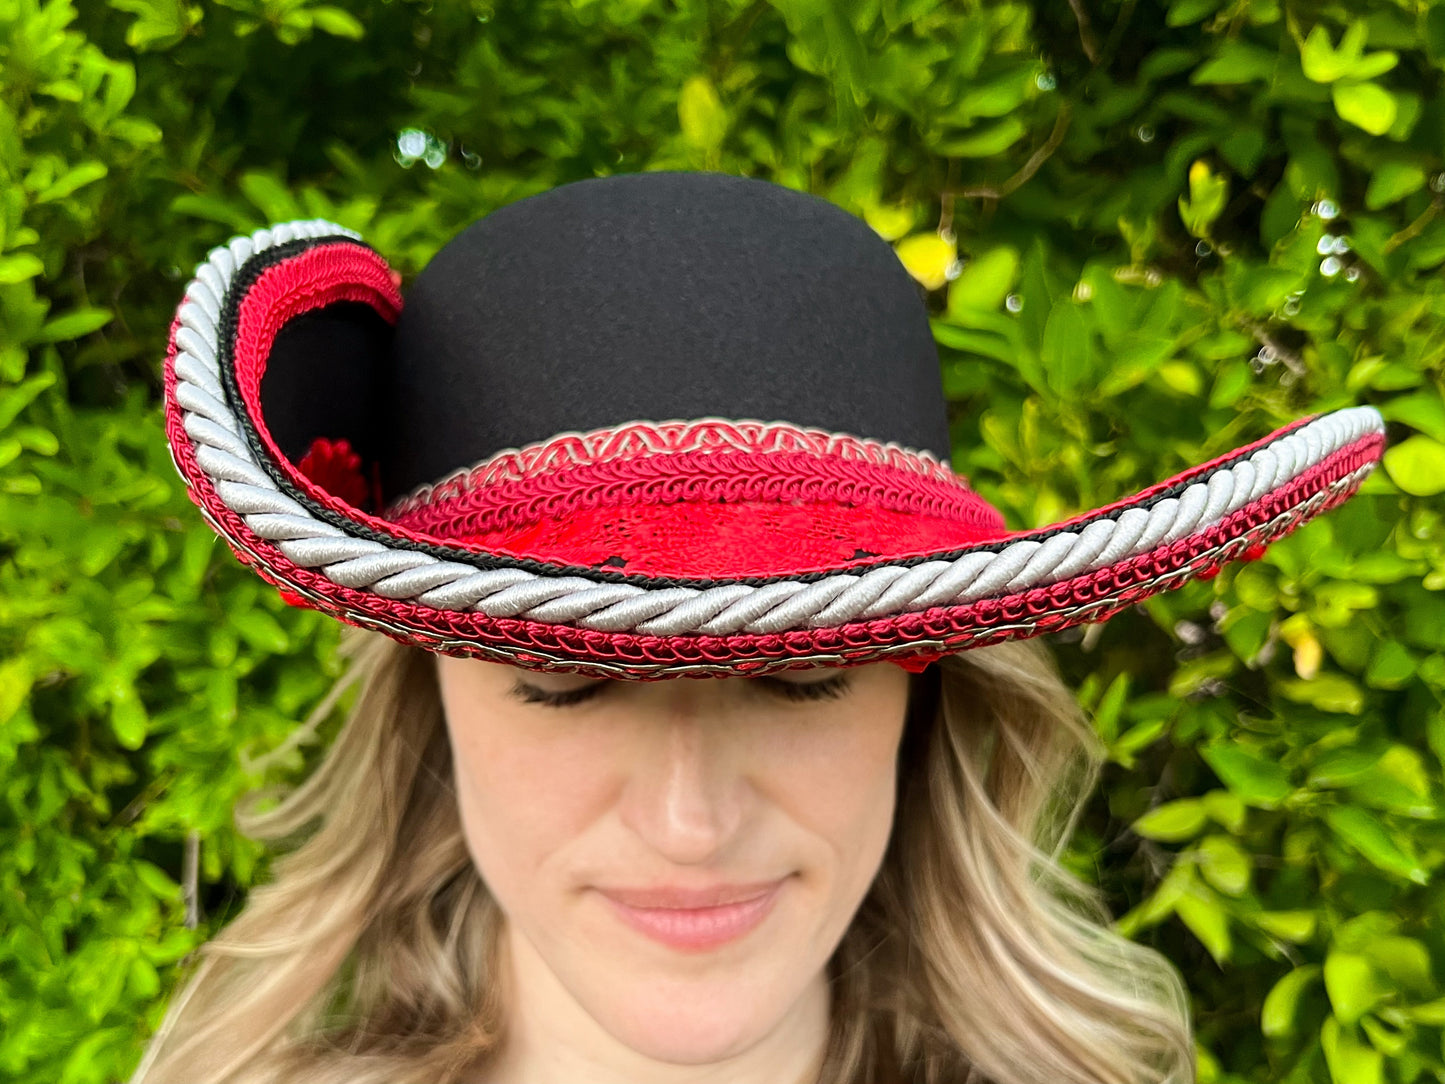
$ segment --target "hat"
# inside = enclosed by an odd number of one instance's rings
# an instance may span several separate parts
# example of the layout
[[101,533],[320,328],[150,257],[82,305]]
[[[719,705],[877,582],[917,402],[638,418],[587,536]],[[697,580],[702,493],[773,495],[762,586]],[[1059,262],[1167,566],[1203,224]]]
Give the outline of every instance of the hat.
[[356,232],[320,219],[279,224],[217,246],[196,269],[172,324],[164,373],[167,436],[174,462],[200,512],[241,560],[293,602],[441,654],[476,656],[531,669],[637,679],[685,675],[759,675],[794,667],[894,660],[914,671],[945,653],[1088,623],[1249,556],[1351,495],[1382,454],[1383,421],[1372,407],[1314,415],[1108,506],[1018,532],[949,465],[950,437],[938,357],[924,298],[890,246],[862,221],[824,199],[761,180],[707,172],[654,172],[585,179],[515,201],[466,226],[438,251],[402,296],[400,278]]

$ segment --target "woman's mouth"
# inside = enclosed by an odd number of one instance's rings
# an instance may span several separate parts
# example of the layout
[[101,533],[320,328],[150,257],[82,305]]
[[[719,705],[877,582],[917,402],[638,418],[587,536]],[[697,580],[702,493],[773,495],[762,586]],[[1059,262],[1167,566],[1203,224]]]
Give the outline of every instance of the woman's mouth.
[[621,919],[633,928],[659,942],[678,950],[696,952],[705,951],[740,938],[758,926],[769,914],[785,882],[785,878],[763,884],[719,886],[706,889],[687,889],[672,887],[641,889],[598,889]]

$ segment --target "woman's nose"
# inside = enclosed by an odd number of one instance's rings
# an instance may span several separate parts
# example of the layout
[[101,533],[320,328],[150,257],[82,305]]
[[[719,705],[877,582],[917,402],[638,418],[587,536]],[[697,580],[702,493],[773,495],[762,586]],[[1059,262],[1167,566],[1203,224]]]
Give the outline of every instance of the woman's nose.
[[634,761],[622,799],[622,821],[660,855],[676,865],[704,865],[718,856],[736,835],[743,818],[746,784],[739,769],[737,751],[727,739],[728,719],[709,718],[706,712],[695,708],[680,710],[649,729],[644,747]]

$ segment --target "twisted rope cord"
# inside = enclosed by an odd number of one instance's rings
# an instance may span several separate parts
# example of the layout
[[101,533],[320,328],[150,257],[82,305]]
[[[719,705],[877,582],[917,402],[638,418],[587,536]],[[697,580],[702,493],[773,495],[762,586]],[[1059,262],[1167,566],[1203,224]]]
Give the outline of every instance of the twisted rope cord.
[[[1105,617],[1124,606],[1193,579],[1244,552],[1249,545],[1274,540],[1323,509],[1333,506],[1355,489],[1372,470],[1374,463],[1367,463],[1333,481],[1307,499],[1234,536],[1202,549],[1176,568],[1084,601],[1080,600],[1021,619],[993,619],[971,626],[966,620],[955,624],[962,634],[948,634],[933,627],[893,643],[872,643],[864,649],[815,649],[807,653],[775,657],[751,673],[770,673],[801,664],[835,666],[924,650],[950,652],[1036,634],[1046,627],[1058,629]],[[594,657],[581,664],[572,655],[558,655],[552,647],[530,642],[525,649],[529,667],[600,677],[634,678],[653,674],[684,675],[736,674],[735,661],[699,661],[693,658],[648,661],[631,658],[622,663]],[[432,650],[458,652],[515,663],[514,650],[472,638],[456,639],[432,630],[420,635],[417,628],[381,614],[352,611],[349,619]]]
[[217,329],[224,299],[238,267],[254,253],[295,239],[361,235],[322,219],[282,224],[216,247],[197,268],[178,312],[175,395],[200,468],[209,476],[219,496],[257,536],[272,542],[295,565],[315,569],[339,585],[444,610],[475,610],[487,615],[575,625],[592,630],[660,635],[766,633],[832,625],[969,602],[1057,582],[1135,556],[1203,529],[1291,480],[1343,447],[1384,426],[1374,407],[1345,408],[1317,419],[1148,508],[1135,507],[1042,540],[1022,539],[996,552],[976,552],[911,566],[880,566],[863,573],[842,573],[814,582],[780,581],[760,586],[725,584],[710,588],[647,588],[632,584],[600,583],[581,576],[546,576],[520,569],[485,570],[350,535],[313,517],[304,506],[282,493],[256,462],[228,406],[220,382]]

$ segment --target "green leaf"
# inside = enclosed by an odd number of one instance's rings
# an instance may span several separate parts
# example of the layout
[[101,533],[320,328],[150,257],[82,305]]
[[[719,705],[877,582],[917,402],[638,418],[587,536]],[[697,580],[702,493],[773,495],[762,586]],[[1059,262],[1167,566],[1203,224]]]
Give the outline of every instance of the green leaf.
[[0,389],[0,431],[7,430],[24,409],[30,405],[39,395],[56,383],[57,377],[55,373],[47,371],[36,375],[11,388]]
[[1324,963],[1324,982],[1335,1016],[1343,1024],[1353,1024],[1370,1011],[1390,992],[1387,986],[1380,982],[1373,967],[1365,957],[1357,954],[1331,950]]
[[1266,1037],[1274,1038],[1290,1036],[1295,1031],[1299,1001],[1304,993],[1319,977],[1322,968],[1316,964],[1309,964],[1292,969],[1274,985],[1264,999],[1261,1011],[1261,1031]]
[[29,253],[14,253],[0,257],[0,285],[8,285],[18,283],[41,274],[44,270],[44,265],[38,257]]
[[53,456],[59,451],[59,442],[51,431],[38,426],[22,426],[12,430],[12,436],[26,449],[43,456]]
[[1352,79],[1363,80],[1372,79],[1395,68],[1398,62],[1398,54],[1392,51],[1379,51],[1363,57],[1352,66],[1349,73]]
[[1321,1041],[1332,1084],[1385,1084],[1383,1056],[1358,1038],[1352,1030],[1343,1026],[1334,1016],[1326,1018],[1322,1026]]
[[1387,91],[1372,82],[1356,83],[1337,83],[1332,88],[1332,96],[1336,110],[1340,117],[1374,135],[1381,135],[1388,131],[1395,122],[1398,107],[1395,98]]
[[1197,160],[1191,165],[1188,176],[1189,194],[1178,199],[1178,206],[1181,219],[1191,234],[1200,238],[1208,238],[1212,224],[1224,210],[1228,196],[1228,178],[1213,172],[1204,160]]
[[237,232],[249,232],[257,227],[256,220],[239,207],[217,197],[193,193],[184,193],[171,200],[170,207],[172,211],[220,223]]
[[1193,71],[1189,82],[1198,85],[1235,85],[1257,80],[1271,80],[1278,60],[1276,54],[1246,41],[1238,40],[1228,40],[1221,44],[1213,56]]
[[1362,50],[1365,27],[1363,22],[1356,20],[1346,31],[1339,50],[1334,49],[1328,32],[1322,23],[1317,23],[1307,36],[1301,49],[1301,66],[1306,78],[1318,83],[1332,83],[1346,75]]
[[302,213],[292,193],[272,175],[261,171],[252,170],[243,174],[239,182],[239,187],[248,200],[260,210],[265,218],[272,222],[280,222],[300,217]]
[[[1274,614],[1257,611],[1247,606],[1239,606],[1230,611],[1219,624],[1221,634],[1237,656],[1248,665],[1254,666],[1261,652],[1273,637],[1275,628]],[[1232,371],[1243,369],[1247,375],[1248,370],[1241,366]]]
[[1392,161],[1383,163],[1375,168],[1365,195],[1365,205],[1371,209],[1382,208],[1422,189],[1426,181],[1426,171],[1415,162]]
[[1214,789],[1203,794],[1201,799],[1209,816],[1230,831],[1237,834],[1243,830],[1247,813],[1246,806],[1239,796],[1226,790]]
[[84,100],[85,95],[79,85],[72,80],[58,80],[42,84],[37,88],[40,93],[48,95],[64,101],[76,102]]
[[1151,895],[1116,921],[1115,928],[1123,936],[1134,937],[1142,930],[1155,925],[1173,913],[1178,902],[1187,895],[1200,890],[1192,863],[1175,862]]
[[1134,754],[1150,745],[1160,737],[1168,727],[1169,721],[1164,715],[1145,719],[1126,730],[1119,737],[1109,748],[1109,757],[1126,768],[1132,768],[1134,761]]
[[1021,260],[1016,249],[1008,246],[997,246],[968,261],[957,278],[951,283],[948,293],[948,309],[952,312],[964,309],[997,311],[1016,282]]
[[132,687],[125,685],[114,690],[111,699],[111,727],[118,743],[125,749],[136,750],[144,743],[149,725],[149,716]]
[[1438,5],[1431,5],[1420,9],[1420,34],[1426,49],[1427,56],[1438,65],[1445,61],[1445,8]]
[[159,142],[163,134],[158,125],[146,119],[128,116],[122,116],[114,119],[108,126],[109,133],[115,137],[136,146],[142,146]]
[[1110,683],[1104,692],[1093,712],[1093,724],[1096,732],[1106,743],[1115,741],[1118,731],[1118,722],[1125,703],[1127,699],[1130,680],[1128,672],[1121,672]]
[[940,140],[931,148],[939,155],[945,157],[990,157],[1002,153],[1027,134],[1028,129],[1018,117],[1011,116],[992,124],[974,128],[967,134]]
[[1172,27],[1188,25],[1198,22],[1218,9],[1223,0],[1173,0],[1168,6],[1168,13],[1166,17],[1166,24]]
[[1272,248],[1289,234],[1300,221],[1302,209],[1300,198],[1288,183],[1279,183],[1274,186],[1265,202],[1260,221],[1260,238],[1267,248]]
[[728,117],[713,83],[707,76],[699,74],[691,77],[684,84],[679,95],[678,112],[682,133],[689,144],[702,151],[713,151],[720,147],[728,130]]
[[1418,1023],[1434,1027],[1445,1027],[1445,998],[1441,998],[1432,1001],[1412,1006],[1403,1010],[1405,1016]]
[[19,655],[0,662],[0,725],[4,725],[11,720],[29,695],[35,677],[31,660],[27,656]]
[[1368,943],[1362,953],[1398,987],[1418,996],[1427,996],[1435,991],[1430,954],[1425,944],[1414,938],[1399,935],[1383,937]]
[[157,996],[161,987],[160,977],[153,964],[142,956],[138,956],[131,961],[127,985],[128,992],[137,1000],[150,1001]]
[[158,48],[176,44],[201,18],[201,11],[186,4],[181,0],[110,0],[110,6],[118,10],[135,13],[138,17],[126,32],[126,43],[141,51],[154,47]]
[[108,175],[108,168],[103,162],[93,161],[75,166],[34,197],[33,202],[37,204],[49,202],[68,197],[80,188],[103,178]]
[[362,23],[348,12],[340,8],[329,6],[310,8],[309,13],[314,27],[332,35],[352,40],[361,40],[365,34],[365,29]]
[[1208,820],[1206,811],[1202,802],[1193,798],[1184,798],[1161,804],[1137,819],[1130,827],[1137,834],[1147,838],[1165,842],[1178,842],[1193,838],[1204,828]]
[[1427,436],[1416,435],[1386,449],[1383,460],[1386,471],[1395,485],[1405,492],[1415,496],[1432,496],[1445,491],[1445,445]]
[[1317,917],[1313,911],[1291,911],[1257,912],[1250,916],[1250,921],[1259,928],[1277,937],[1295,943],[1303,943],[1313,938],[1317,925]]
[[1061,396],[1070,396],[1086,384],[1093,370],[1092,342],[1088,324],[1078,304],[1066,298],[1057,301],[1052,305],[1046,322],[1041,349],[1041,357],[1050,386]]
[[1401,687],[1416,673],[1416,660],[1409,650],[1396,640],[1382,640],[1372,655],[1364,676],[1366,684],[1373,688],[1393,689]]
[[1172,337],[1153,337],[1132,333],[1111,346],[1109,369],[1098,382],[1099,396],[1113,397],[1141,383],[1150,376],[1166,369],[1168,360],[1175,354],[1178,345]]
[[1331,673],[1321,673],[1311,679],[1281,678],[1274,687],[1285,697],[1295,702],[1308,704],[1323,711],[1357,715],[1364,709],[1365,693],[1352,681],[1341,674]]
[[864,214],[865,221],[885,240],[894,241],[904,236],[910,231],[917,220],[918,209],[912,202],[894,205],[872,204],[865,209]]
[[1427,771],[1423,755],[1413,746],[1395,743],[1390,746],[1377,764],[1373,773],[1399,782],[1415,795],[1423,798],[1429,795],[1432,785],[1433,774]]
[[1342,628],[1357,620],[1356,611],[1376,609],[1379,603],[1379,592],[1372,587],[1363,584],[1341,581],[1321,583],[1315,590],[1315,601],[1309,612],[1314,624],[1323,628]]
[[1216,962],[1223,964],[1229,959],[1232,949],[1232,943],[1228,925],[1228,917],[1220,905],[1213,898],[1198,894],[1188,894],[1179,898],[1174,910],[1181,920],[1200,941]]
[[1438,441],[1445,442],[1445,400],[1438,391],[1432,388],[1396,397],[1381,406],[1381,413],[1386,420],[1400,421]]
[[1396,935],[1402,924],[1402,917],[1376,910],[1361,912],[1336,926],[1333,932],[1332,947],[1342,951],[1360,954],[1376,939]]
[[1352,782],[1377,764],[1385,750],[1383,744],[1370,747],[1348,747],[1331,750],[1316,760],[1311,768],[1308,780],[1310,786],[1320,788],[1336,787]]
[[273,616],[264,610],[250,609],[230,615],[229,624],[256,650],[273,654],[283,653],[289,649],[289,637]]
[[1354,806],[1339,806],[1328,809],[1325,814],[1326,821],[1337,836],[1358,851],[1380,869],[1399,875],[1419,884],[1428,884],[1429,874],[1416,859],[1403,849],[1370,812]]
[[1230,837],[1218,833],[1206,837],[1197,844],[1196,851],[1204,878],[1217,889],[1228,896],[1240,896],[1248,889],[1252,870],[1252,863],[1248,854]]
[[47,321],[38,334],[35,341],[40,342],[53,342],[68,341],[81,338],[105,326],[114,318],[114,314],[110,309],[95,307],[84,307],[69,312]]
[[964,88],[946,114],[948,119],[959,124],[967,124],[977,117],[995,118],[1008,115],[1024,101],[1034,77],[1027,68],[1017,68],[989,82]]
[[1222,743],[1200,748],[1201,755],[1228,789],[1249,804],[1272,809],[1291,792],[1288,773],[1279,763],[1265,758],[1239,745]]
[[137,878],[153,895],[163,898],[178,897],[180,893],[180,887],[171,877],[158,867],[151,863],[143,860],[134,860],[130,865],[129,872]]

